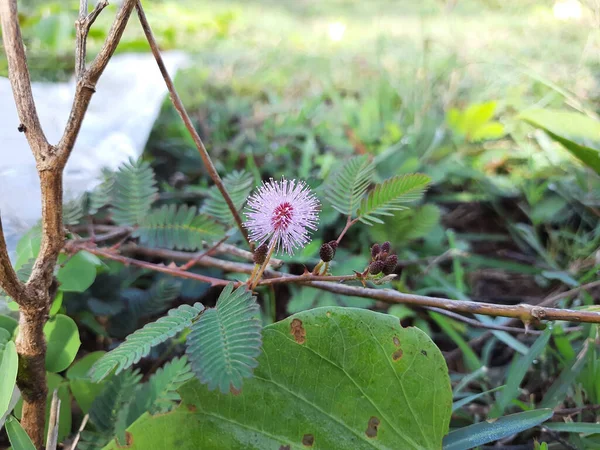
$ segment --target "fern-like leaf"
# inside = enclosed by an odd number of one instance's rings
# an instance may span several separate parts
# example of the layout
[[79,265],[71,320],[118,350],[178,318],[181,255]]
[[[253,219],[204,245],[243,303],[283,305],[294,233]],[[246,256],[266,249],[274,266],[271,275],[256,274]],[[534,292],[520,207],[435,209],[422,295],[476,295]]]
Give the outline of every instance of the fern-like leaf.
[[175,358],[156,371],[149,381],[139,387],[128,411],[129,416],[127,420],[128,425],[132,423],[144,413],[149,412],[152,414],[168,412],[180,399],[177,389],[194,376],[190,366],[186,357]]
[[222,236],[224,232],[223,227],[206,215],[197,215],[196,208],[185,205],[163,205],[160,209],[156,209],[149,213],[140,223],[139,227],[133,235],[139,237],[142,244],[146,246],[194,251],[201,248],[203,240],[212,241]]
[[178,297],[181,289],[181,283],[172,279],[164,278],[155,282],[149,290],[143,290],[136,288],[127,288],[122,291],[120,297],[119,304],[126,306],[126,311],[118,311],[117,315],[111,318],[109,331],[111,335],[120,338],[124,337],[137,329],[137,324],[142,318],[161,313],[168,309],[172,301]]
[[151,207],[155,199],[157,192],[155,176],[153,171],[148,163],[141,160],[135,161],[131,158],[128,163],[123,164],[115,174],[111,213],[114,221],[120,225],[137,225],[143,221]]
[[393,215],[392,211],[400,211],[408,208],[402,204],[420,199],[430,181],[429,176],[422,174],[410,174],[408,175],[396,176],[376,185],[362,201],[357,213],[360,221],[368,225],[376,223],[383,223],[383,221],[375,216],[389,216]]
[[[253,178],[251,174],[243,171],[235,171],[227,175],[223,180],[224,185],[232,200],[235,207],[238,211],[243,207],[253,187]],[[207,198],[201,210],[204,213],[225,224],[231,224],[233,221],[233,216],[228,206],[217,187],[214,186],[209,189]]]
[[141,380],[141,374],[137,371],[126,371],[110,379],[98,396],[94,400],[90,409],[90,419],[97,431],[113,433],[114,428],[117,415],[124,405],[130,401],[134,392],[135,388]]
[[213,390],[218,387],[224,394],[232,390],[237,391],[241,390],[243,378],[251,377],[253,369],[257,366],[256,357],[260,354],[262,342],[261,335],[261,325],[257,315],[259,307],[251,293],[243,286],[234,291],[232,282],[223,289],[215,308],[207,310],[192,326],[187,339],[187,352],[193,371],[201,382],[208,384],[208,389]]
[[63,205],[63,221],[64,225],[77,225],[85,213],[83,197],[71,200]]
[[162,317],[155,322],[150,323],[128,336],[124,342],[115,349],[106,354],[95,363],[91,370],[91,377],[93,381],[97,382],[103,379],[115,368],[117,374],[136,363],[149,354],[152,348],[168,339],[184,329],[191,326],[193,321],[205,309],[201,303],[197,303],[193,306],[183,305],[169,311],[167,316]]
[[330,202],[334,209],[347,216],[352,216],[358,207],[360,202],[369,186],[372,181],[375,166],[369,159],[367,155],[352,158],[328,181],[324,187],[325,193],[325,199]]
[[97,213],[102,208],[110,204],[112,200],[113,189],[115,181],[115,173],[107,169],[103,169],[103,180],[89,195],[89,213],[93,215]]

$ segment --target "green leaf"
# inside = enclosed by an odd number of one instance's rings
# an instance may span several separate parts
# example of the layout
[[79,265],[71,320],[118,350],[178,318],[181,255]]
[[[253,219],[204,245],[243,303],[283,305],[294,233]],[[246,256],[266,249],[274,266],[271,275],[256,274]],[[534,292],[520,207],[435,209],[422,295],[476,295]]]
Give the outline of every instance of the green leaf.
[[14,342],[8,341],[0,351],[0,419],[8,410],[15,386],[18,367],[18,356]]
[[142,223],[149,211],[157,193],[156,182],[153,170],[151,168],[149,163],[145,162],[140,159],[136,161],[130,158],[129,162],[123,164],[116,173],[113,189],[113,195],[111,213],[114,221],[119,225],[136,225]]
[[69,259],[64,266],[59,269],[57,274],[57,278],[60,283],[60,290],[67,292],[84,292],[92,285],[95,280],[97,271],[97,267],[102,265],[102,262],[94,255],[84,251],[80,251]]
[[[233,172],[224,177],[223,182],[226,189],[230,196],[235,207],[238,211],[243,207],[253,187],[253,175],[243,170]],[[208,190],[208,197],[205,201],[202,207],[201,212],[206,214],[225,224],[233,224],[233,216],[221,193],[215,185]]]
[[102,169],[103,175],[102,174],[103,182],[95,188],[89,195],[89,213],[94,215],[102,208],[111,203],[113,194],[113,190],[115,179],[115,174],[107,169]]
[[63,225],[77,225],[85,213],[83,201],[83,197],[71,200],[63,205]]
[[18,322],[13,318],[9,316],[1,315],[0,316],[0,328],[7,330],[11,337],[14,333],[14,332],[18,325]]
[[187,338],[187,352],[193,371],[201,382],[208,384],[209,391],[218,387],[223,393],[240,390],[242,386],[242,379],[252,377],[252,371],[257,365],[256,357],[261,353],[261,323],[258,317],[259,307],[251,293],[245,285],[233,291],[233,283],[229,283],[223,290],[217,301],[216,307],[205,311],[198,321],[193,323],[190,333]]
[[429,314],[436,323],[452,340],[459,348],[463,354],[467,366],[470,371],[475,371],[482,367],[483,365],[473,350],[459,332],[454,329],[452,325],[453,321],[437,313],[431,312]]
[[580,422],[562,423],[554,422],[550,423],[544,424],[544,427],[550,430],[558,432],[580,433],[591,434],[596,434],[600,433],[600,423],[586,423]]
[[[203,448],[236,448],[280,449],[287,446],[295,450],[309,448],[351,450],[373,448],[397,450],[402,449],[439,449],[448,430],[452,401],[450,382],[443,355],[428,336],[416,328],[403,328],[396,317],[361,309],[328,307],[304,312],[263,328],[263,351],[253,378],[245,381],[243,391],[238,395],[227,395],[212,391],[194,379],[179,389],[183,404],[171,413],[154,416],[145,415],[130,427],[131,449],[172,448],[183,450]],[[106,449],[118,449],[114,441]]]
[[499,122],[490,122],[481,126],[472,132],[470,136],[470,142],[477,142],[487,140],[496,140],[502,138],[506,133],[505,128],[503,124]]
[[13,450],[36,450],[31,440],[18,421],[13,416],[9,416],[6,421],[5,426],[7,434]]
[[59,420],[58,439],[60,443],[71,433],[72,421],[72,412],[71,403],[72,401],[69,388],[69,383],[60,375],[53,373],[47,373],[47,378],[48,394],[46,404],[46,419],[44,435],[47,435],[51,404],[53,392],[56,388],[58,397],[61,402],[59,412]]
[[373,163],[367,155],[363,155],[355,157],[344,163],[340,170],[335,174],[325,183],[323,187],[325,199],[330,202],[334,209],[347,216],[352,216],[358,207],[364,195],[372,181],[375,168]]
[[600,151],[596,146],[600,141],[600,122],[582,114],[575,112],[550,109],[533,109],[522,112],[519,116],[519,118],[544,131],[553,139],[561,144],[576,157],[600,175]]
[[490,417],[499,417],[510,403],[520,394],[520,386],[527,372],[546,347],[551,335],[551,329],[547,328],[543,333],[534,343],[526,354],[519,358],[515,358],[508,372],[505,389],[500,393],[496,402],[490,412]]
[[403,204],[420,199],[431,179],[426,175],[420,174],[410,174],[392,177],[380,184],[377,184],[361,202],[359,209],[357,213],[360,221],[368,225],[375,223],[383,223],[383,221],[376,216],[393,216],[392,211],[398,211],[408,209]]
[[186,328],[191,326],[194,319],[204,311],[204,306],[197,302],[194,306],[184,305],[169,311],[168,315],[146,325],[132,334],[118,347],[105,355],[92,366],[91,373],[92,380],[97,382],[103,379],[115,368],[117,374],[136,363],[143,357],[149,354],[151,349]]
[[540,404],[540,407],[547,408],[554,408],[558,406],[560,402],[564,401],[568,390],[575,381],[581,372],[586,362],[586,356],[590,345],[584,345],[584,346],[575,360],[569,362],[558,377],[547,390]]
[[141,386],[138,390],[128,412],[127,426],[131,424],[145,412],[156,413],[165,413],[172,409],[176,402],[180,402],[180,397],[177,391],[182,385],[194,376],[189,365],[186,357],[175,358],[156,371],[149,381]]
[[69,316],[58,314],[44,325],[44,333],[47,341],[46,368],[49,372],[60,372],[68,368],[75,358],[81,344],[79,333],[76,323]]
[[223,227],[206,215],[197,215],[196,208],[185,205],[173,205],[164,205],[159,209],[154,209],[140,222],[140,226],[134,233],[134,237],[139,237],[142,244],[146,246],[194,251],[202,247],[203,240],[212,241],[222,236],[224,232]]
[[491,389],[478,393],[467,396],[461,399],[454,402],[452,408],[452,413],[459,409],[466,405],[471,403],[475,400],[485,395],[495,392],[504,388],[504,386],[498,386],[498,387]]
[[498,440],[531,428],[547,420],[552,417],[553,413],[552,409],[539,409],[510,415],[502,417],[495,421],[490,422],[486,421],[471,425],[451,432],[444,438],[443,445],[443,450],[468,450],[481,445]]
[[77,403],[84,414],[88,413],[95,398],[99,395],[103,388],[104,383],[93,383],[89,375],[89,371],[93,364],[101,358],[107,352],[101,351],[97,351],[88,354],[74,363],[68,370],[66,375],[69,380],[70,389]]
[[137,370],[133,371],[127,370],[111,378],[106,384],[103,390],[94,401],[90,410],[90,420],[95,427],[97,431],[106,433],[112,437],[114,434],[118,414],[131,400],[135,392],[135,389],[141,379],[141,375]]

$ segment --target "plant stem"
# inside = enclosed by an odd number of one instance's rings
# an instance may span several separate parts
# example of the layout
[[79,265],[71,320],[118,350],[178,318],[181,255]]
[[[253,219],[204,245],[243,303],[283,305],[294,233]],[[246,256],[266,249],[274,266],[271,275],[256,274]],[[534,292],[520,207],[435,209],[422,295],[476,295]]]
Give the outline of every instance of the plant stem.
[[19,357],[19,365],[17,381],[23,400],[23,406],[21,424],[27,432],[36,448],[41,449],[44,443],[44,431],[47,391],[45,364],[46,345],[43,328],[48,316],[46,311],[22,310],[19,322],[19,333],[16,340],[16,346]]
[[195,129],[193,124],[176,90],[173,82],[167,70],[163,60],[157,43],[140,1],[136,0],[136,7],[139,20],[158,66],[168,88],[173,105],[182,119],[198,150],[205,167],[207,171],[223,197],[229,208],[240,231],[251,249],[253,249],[253,245],[249,238],[248,233],[242,222],[241,217],[222,181],[210,157],[202,140]]
[[265,260],[261,266],[259,270],[254,279],[249,279],[248,281],[249,285],[252,282],[250,290],[253,291],[256,287],[268,265],[270,259],[274,252],[276,246],[277,240],[273,239],[271,244],[267,255]]
[[352,219],[351,220],[351,216],[348,216],[346,224],[344,228],[341,232],[336,241],[338,245],[339,244],[344,236],[351,226],[355,224],[358,220],[358,218]]

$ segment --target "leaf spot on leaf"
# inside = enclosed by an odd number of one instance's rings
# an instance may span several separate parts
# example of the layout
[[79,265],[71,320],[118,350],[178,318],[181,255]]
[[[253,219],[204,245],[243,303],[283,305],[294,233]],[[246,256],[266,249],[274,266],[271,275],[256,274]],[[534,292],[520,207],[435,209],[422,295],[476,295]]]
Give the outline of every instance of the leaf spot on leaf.
[[421,354],[425,356],[426,358],[428,355],[426,350],[425,350],[421,350]]
[[126,431],[125,434],[126,441],[125,445],[120,445],[118,438],[115,438],[115,442],[117,446],[117,448],[129,448],[132,446],[133,442],[133,438],[132,434],[128,431]]
[[290,450],[291,448],[291,446],[289,445],[281,445],[279,448],[279,450]]
[[306,340],[306,330],[304,329],[302,321],[298,319],[293,319],[291,323],[291,327],[290,332],[294,337],[295,341],[299,344],[304,344]]
[[392,357],[394,361],[398,361],[403,356],[403,352],[401,349],[397,349],[392,355]]
[[398,337],[396,336],[394,336],[393,339],[394,345],[397,347],[401,346],[400,345],[400,341]]
[[195,405],[191,404],[187,404],[186,406],[189,411],[191,412],[195,412],[197,411],[197,407]]
[[235,396],[237,396],[241,394],[241,389],[237,389],[232,385],[230,385],[230,393],[231,393]]
[[305,434],[302,439],[302,444],[305,446],[312,447],[314,443],[315,439],[313,435],[311,434]]
[[369,419],[367,428],[365,434],[370,438],[377,438],[378,428],[380,424],[380,420],[377,417],[373,416]]

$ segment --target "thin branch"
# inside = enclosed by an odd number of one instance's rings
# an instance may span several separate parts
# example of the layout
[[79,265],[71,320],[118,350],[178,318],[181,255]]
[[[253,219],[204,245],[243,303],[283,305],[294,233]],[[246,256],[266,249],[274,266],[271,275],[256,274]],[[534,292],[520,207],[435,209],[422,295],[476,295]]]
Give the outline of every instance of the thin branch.
[[[227,254],[241,258],[249,261],[253,261],[253,253],[230,244],[222,243],[215,250],[213,254]],[[97,224],[93,226],[93,232],[107,233],[103,237],[112,237],[114,233],[119,236],[133,233],[133,227],[121,227],[110,225]],[[269,264],[271,268],[276,269],[282,267],[284,263],[281,259],[271,258]],[[74,232],[80,233],[85,232],[90,233],[89,227],[87,226],[81,226],[69,227]],[[187,261],[194,258],[198,257],[201,253],[196,252],[192,253],[186,252],[181,253],[188,256],[181,258]],[[77,239],[70,242],[84,242],[88,241],[99,242],[100,235],[95,240],[90,237]],[[214,243],[203,241],[202,245],[204,249],[210,249]]]
[[61,401],[58,396],[58,388],[53,391],[48,424],[47,442],[46,445],[46,450],[56,450],[58,443],[59,412],[61,403]]
[[[600,279],[577,287],[570,290],[549,296],[537,305],[539,307],[548,307],[553,306],[561,300],[569,298],[583,291],[597,287],[600,287]],[[468,344],[471,348],[475,349],[479,348],[492,337],[492,332],[487,332],[469,341]],[[457,359],[462,355],[462,351],[459,349],[455,349],[448,353],[446,357],[447,361],[451,361]],[[510,320],[505,323],[505,326],[514,326],[519,324],[519,320]]]
[[139,19],[144,32],[165,82],[169,91],[173,105],[182,119],[196,146],[206,169],[211,178],[219,190],[229,208],[240,231],[252,250],[253,245],[249,238],[247,230],[243,225],[241,217],[223,183],[209,155],[203,142],[195,129],[193,124],[176,90],[173,82],[167,70],[163,60],[157,43],[143,9],[140,1],[136,0],[136,7]]
[[101,256],[108,259],[119,262],[125,265],[132,265],[154,271],[168,274],[175,277],[191,279],[211,284],[211,286],[228,285],[230,281],[184,271],[177,267],[168,266],[146,262],[126,257],[116,253],[99,248],[86,247],[80,246],[75,250],[84,250],[97,256]]
[[487,324],[481,322],[475,319],[470,318],[453,312],[438,308],[434,307],[427,307],[426,309],[446,316],[463,322],[467,324],[476,328],[482,328],[491,330],[495,330],[518,334],[522,334],[539,335],[543,332],[536,330],[527,330],[523,328],[511,327],[501,325]]
[[76,26],[76,39],[75,62],[75,72],[77,80],[81,79],[85,71],[86,50],[87,32],[87,28],[85,24],[88,12],[88,0],[80,0],[79,14],[78,19],[75,24]]
[[[87,71],[79,72],[83,74],[78,81],[71,111],[63,134],[57,146],[59,150],[59,164],[61,168],[66,164],[76,140],[82,123],[98,81],[117,47],[135,5],[135,0],[123,0],[107,37],[102,47]],[[78,58],[79,70],[81,70],[81,63],[85,64],[85,59],[80,48],[78,49]],[[101,11],[97,11],[89,16],[89,20],[94,19]],[[84,26],[80,31],[87,33]]]
[[19,118],[26,137],[35,157],[38,168],[45,166],[45,160],[51,157],[54,151],[48,142],[41,126],[34,101],[24,45],[21,34],[16,0],[0,0],[0,26],[2,30],[3,42],[8,64],[8,73]]
[[358,218],[352,219],[351,220],[351,216],[348,216],[347,221],[344,228],[341,232],[336,241],[339,244],[346,233],[350,228],[353,225],[358,221]]
[[8,253],[2,225],[1,216],[0,219],[0,286],[13,300],[21,305],[24,294],[24,285],[20,281],[12,266]]
[[85,428],[89,419],[89,414],[86,414],[83,418],[82,422],[79,428],[77,433],[74,438],[69,450],[76,450],[76,448],[81,436],[81,434]]
[[[353,286],[327,281],[305,281],[302,277],[274,271],[265,271],[265,276],[270,278],[279,277],[289,277],[291,282],[300,282],[305,285],[338,294],[374,299],[393,304],[404,304],[419,307],[435,307],[454,312],[513,318],[525,323],[542,320],[557,320],[590,323],[600,323],[600,312],[583,311],[553,308],[525,304],[513,305],[502,305],[424,296],[404,293],[388,289],[376,289]],[[255,265],[221,260],[210,257],[206,257],[197,263],[201,266],[220,268],[225,271],[251,274]],[[139,247],[131,247],[123,249],[151,256],[174,260],[181,259],[187,260],[188,256],[186,253],[159,249],[143,249]]]
[[108,0],[100,0],[96,5],[93,11],[88,16],[88,0],[80,0],[79,16],[76,22],[76,40],[75,63],[75,68],[76,78],[79,82],[85,74],[86,66],[87,38],[91,27],[103,9],[107,7],[109,3]]
[[226,241],[230,237],[226,234],[224,237],[202,253],[200,253],[185,264],[179,269],[186,271],[190,269],[200,261],[203,257],[208,256],[215,253],[218,247]]

